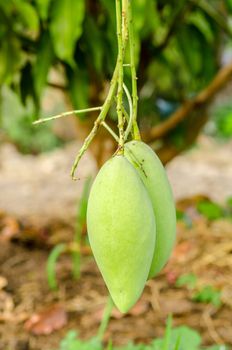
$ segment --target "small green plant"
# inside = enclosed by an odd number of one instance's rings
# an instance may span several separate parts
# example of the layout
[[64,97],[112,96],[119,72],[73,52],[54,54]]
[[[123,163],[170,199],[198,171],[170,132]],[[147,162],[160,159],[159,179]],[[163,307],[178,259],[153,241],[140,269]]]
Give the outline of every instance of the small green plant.
[[122,350],[229,350],[225,345],[215,345],[208,347],[201,347],[202,340],[198,332],[186,326],[182,326],[174,328],[172,328],[172,320],[170,316],[168,319],[164,337],[153,340],[150,345],[129,343],[127,345],[120,347],[113,347],[112,342],[109,342],[108,346],[104,348],[100,342],[98,338],[94,337],[86,341],[83,341],[78,338],[78,333],[72,330],[68,332],[65,338],[61,341],[60,345],[59,350]]
[[184,274],[179,277],[176,282],[175,286],[179,288],[184,287],[186,287],[191,290],[191,297],[193,301],[204,303],[210,303],[217,307],[221,307],[221,292],[210,285],[202,287],[201,289],[197,288],[197,284],[198,280],[196,275],[192,273],[188,273],[190,274]]
[[197,281],[197,276],[195,274],[191,273],[182,275],[177,279],[176,284],[177,287],[187,286],[189,289],[193,289],[196,285]]
[[224,216],[224,211],[222,207],[218,204],[214,202],[210,201],[202,201],[197,204],[197,208],[198,212],[204,216],[209,220],[215,220],[220,218]]
[[66,253],[71,254],[72,262],[72,267],[73,277],[77,280],[80,276],[80,263],[81,255],[80,251],[81,241],[81,232],[86,220],[87,203],[90,189],[91,179],[92,178],[88,178],[85,183],[84,187],[78,208],[77,213],[76,226],[73,243],[66,244],[62,243],[55,246],[52,250],[48,258],[47,263],[47,276],[49,287],[54,290],[58,288],[56,276],[56,265],[59,258],[62,254]]
[[211,286],[206,286],[199,291],[193,296],[193,300],[199,302],[206,303],[210,303],[217,307],[220,307],[221,305],[221,292],[218,290],[217,290]]
[[224,140],[228,139],[232,137],[232,106],[231,102],[228,102],[224,104],[221,104],[217,107],[214,110],[212,114],[213,114],[211,130],[208,132],[212,135]]

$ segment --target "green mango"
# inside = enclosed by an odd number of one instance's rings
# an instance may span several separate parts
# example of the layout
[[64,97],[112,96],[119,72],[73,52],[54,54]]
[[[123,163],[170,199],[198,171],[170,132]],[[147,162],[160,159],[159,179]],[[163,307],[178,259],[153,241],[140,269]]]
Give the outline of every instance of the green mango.
[[125,144],[125,155],[137,171],[145,186],[152,202],[156,223],[156,231],[153,233],[156,234],[156,242],[154,254],[149,274],[149,278],[154,277],[163,268],[170,256],[176,237],[176,213],[175,206],[171,189],[164,167],[156,154],[148,145],[140,141],[132,141]]
[[155,243],[155,220],[152,205],[147,192],[140,178],[135,170],[128,160],[123,155],[117,155],[106,162],[100,170],[92,186],[88,202],[87,213],[87,226],[90,244],[96,261],[113,300],[115,304],[121,312],[126,312],[136,303],[142,292],[148,276],[154,251]]

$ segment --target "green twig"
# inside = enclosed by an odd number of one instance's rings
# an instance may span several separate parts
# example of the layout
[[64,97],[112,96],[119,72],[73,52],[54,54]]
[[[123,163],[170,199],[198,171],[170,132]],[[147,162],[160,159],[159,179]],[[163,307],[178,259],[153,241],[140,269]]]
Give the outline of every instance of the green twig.
[[116,2],[116,11],[117,27],[118,49],[119,66],[118,81],[117,103],[118,124],[119,132],[119,146],[122,152],[123,152],[124,142],[124,122],[122,110],[123,98],[123,74],[124,76],[123,69],[123,49],[122,28],[122,15],[121,4],[121,0],[115,0]]
[[71,170],[71,175],[73,179],[73,180],[77,180],[77,178],[75,178],[75,172],[78,165],[83,155],[86,151],[93,139],[97,133],[99,128],[101,124],[105,119],[112,103],[115,93],[116,93],[117,81],[119,66],[119,59],[117,59],[117,61],[114,73],[110,84],[110,88],[108,94],[108,95],[103,105],[100,113],[94,124],[93,128],[88,136],[85,140],[83,145],[79,151],[77,155]]
[[133,105],[131,97],[128,89],[124,83],[123,86],[123,87],[127,97],[129,106],[130,112],[128,123],[127,130],[126,128],[125,135],[125,140],[127,140],[128,136],[132,129],[133,125]]
[[133,122],[134,138],[140,140],[140,136],[139,129],[137,123],[137,117],[138,103],[137,82],[136,70],[135,61],[135,46],[134,33],[133,22],[132,7],[131,2],[132,4],[132,0],[128,0],[128,12],[129,30],[129,34],[130,54],[131,74],[132,80],[132,89],[133,109]]
[[78,110],[74,110],[66,112],[50,117],[37,120],[34,122],[33,123],[34,125],[43,123],[49,121],[61,118],[75,114],[80,114],[88,112],[98,111],[102,109],[102,107],[93,107],[91,108],[84,109]]
[[122,36],[125,46],[128,40],[128,0],[122,0]]
[[102,126],[104,126],[106,130],[110,133],[117,142],[119,142],[119,138],[117,134],[113,131],[107,123],[103,121],[102,124]]
[[98,332],[97,337],[102,343],[103,338],[109,322],[114,304],[112,299],[109,295],[108,300],[106,306],[104,310],[104,312],[100,326]]

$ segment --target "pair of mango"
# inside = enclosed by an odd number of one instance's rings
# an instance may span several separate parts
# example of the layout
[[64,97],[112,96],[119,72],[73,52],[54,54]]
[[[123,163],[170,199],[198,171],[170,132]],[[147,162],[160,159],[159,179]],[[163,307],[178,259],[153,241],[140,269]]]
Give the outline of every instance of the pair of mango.
[[91,188],[87,210],[87,225],[90,244],[96,261],[115,304],[122,313],[127,312],[136,302],[141,295],[147,279],[154,277],[165,265],[170,255],[175,240],[176,230],[176,216],[175,207],[171,190],[163,165],[151,148],[141,141],[132,141],[125,144],[124,155],[117,155],[106,162],[99,172]]

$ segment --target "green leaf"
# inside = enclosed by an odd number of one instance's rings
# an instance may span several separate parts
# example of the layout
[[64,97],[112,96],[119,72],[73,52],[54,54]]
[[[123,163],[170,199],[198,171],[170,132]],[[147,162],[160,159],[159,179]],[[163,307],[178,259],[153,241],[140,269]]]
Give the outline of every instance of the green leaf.
[[77,338],[77,333],[74,331],[69,331],[66,336],[61,342],[59,350],[103,350],[103,348],[99,341],[96,337],[90,339],[86,341],[83,341]]
[[169,347],[171,342],[172,326],[172,316],[169,315],[168,318],[166,326],[165,335],[163,341],[163,343],[162,350],[169,350]]
[[195,274],[191,273],[187,274],[185,274],[179,277],[177,280],[175,285],[178,287],[186,286],[191,289],[193,289],[196,285],[197,280],[197,276]]
[[77,40],[79,39],[82,34],[82,25],[85,13],[85,0],[57,0],[52,3],[51,16],[51,22],[50,26],[51,34],[54,46],[55,52],[58,58],[65,61],[71,65],[71,67],[75,65],[73,56]]
[[15,72],[20,68],[22,61],[22,57],[21,53],[20,42],[12,35],[8,35],[8,36],[7,40],[3,40],[0,44],[0,85],[4,83],[11,83],[11,81],[13,77]]
[[[90,175],[85,182],[80,201],[78,207],[77,214],[75,232],[74,241],[79,247],[81,244],[81,236],[83,227],[86,222],[87,208],[89,194],[92,180],[91,176]],[[73,251],[72,253],[73,275],[76,280],[80,277],[80,267],[81,255],[80,251]]]
[[145,13],[147,2],[146,0],[138,0],[136,1],[132,1],[132,7],[134,22],[134,27],[136,32],[139,33],[143,27],[144,25],[145,17]]
[[[176,346],[177,342],[179,346],[177,350],[199,350],[199,347],[201,343],[201,338],[197,332],[185,326],[181,326],[171,330],[170,340],[170,344],[171,344],[168,350],[174,350]],[[163,339],[158,339],[152,342],[153,346],[153,348],[151,349],[157,350],[161,350],[163,345],[164,341]]]
[[41,18],[43,19],[41,20],[46,20],[48,17],[48,13],[51,0],[36,0],[36,4]]
[[212,43],[214,39],[214,34],[211,27],[209,22],[206,17],[204,13],[199,11],[198,11],[190,13],[187,19],[187,23],[192,24],[196,27],[198,28],[198,29],[204,36],[208,42]]
[[221,206],[216,203],[209,201],[203,201],[197,204],[197,208],[198,212],[204,216],[209,220],[215,220],[220,218],[224,216],[224,213],[222,208],[221,207]]
[[229,12],[232,13],[232,0],[224,0],[224,2]]
[[53,133],[49,124],[44,124],[39,127],[35,127],[32,123],[35,116],[35,110],[34,105],[30,97],[27,98],[27,102],[25,106],[23,106],[20,99],[18,94],[9,88],[3,87],[2,92],[2,104],[1,108],[2,116],[2,126],[4,131],[7,135],[9,140],[12,140],[17,146],[21,152],[34,154],[40,152],[45,152],[54,149],[62,144],[61,140]]
[[232,208],[232,196],[228,197],[226,202],[229,207]]
[[90,64],[90,66],[94,66],[95,69],[98,74],[102,74],[103,62],[103,58],[105,47],[102,41],[102,34],[99,29],[94,20],[89,16],[87,16],[87,17],[84,24],[84,34],[85,32],[84,41],[86,46],[86,50],[89,54]]
[[221,292],[215,289],[211,286],[207,286],[193,296],[193,300],[198,302],[207,303],[212,303],[214,306],[219,307],[221,306]]
[[[89,94],[89,81],[87,71],[78,67],[76,67],[74,71],[68,67],[67,68],[67,72],[69,88],[71,98],[73,105],[75,109],[83,109],[87,107],[88,106]],[[82,114],[79,118],[83,118],[86,116]]]
[[36,37],[38,35],[39,29],[39,20],[38,15],[35,9],[29,2],[18,0],[14,0],[14,3],[16,10],[21,18],[29,33],[30,34],[34,37]]
[[25,107],[26,106],[28,97],[30,97],[32,102],[33,100],[35,114],[37,114],[39,107],[39,102],[37,98],[37,96],[35,92],[34,85],[32,70],[32,65],[28,61],[21,71],[20,84],[20,88],[21,100]]
[[37,95],[38,98],[40,98],[44,87],[46,86],[48,73],[53,60],[54,54],[51,41],[50,36],[48,32],[45,32],[40,40],[37,53],[36,60],[33,66],[33,71],[34,81],[35,91]]
[[[188,25],[190,26],[185,26],[177,33],[177,37],[178,43],[184,59],[186,65],[191,73],[192,74],[196,75],[200,73],[202,65],[201,46],[201,40],[197,34],[197,32],[196,27]],[[203,39],[205,38],[201,35]]]
[[49,287],[54,290],[57,289],[56,272],[56,264],[58,259],[60,255],[64,253],[66,249],[66,244],[58,244],[58,245],[54,247],[49,255],[47,262],[47,276]]

